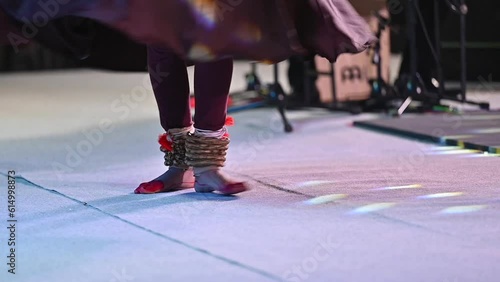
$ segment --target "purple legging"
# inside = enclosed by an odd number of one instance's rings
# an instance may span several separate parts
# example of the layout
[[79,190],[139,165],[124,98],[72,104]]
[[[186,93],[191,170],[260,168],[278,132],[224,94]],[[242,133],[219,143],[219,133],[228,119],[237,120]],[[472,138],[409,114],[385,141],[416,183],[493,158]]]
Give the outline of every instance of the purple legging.
[[[160,115],[160,121],[162,126],[166,131],[170,129],[187,127],[192,125],[190,106],[190,93],[186,62],[167,49],[148,46],[148,66],[151,80]],[[231,83],[233,68],[233,59],[224,59],[219,61],[206,63],[199,63],[195,64],[194,86],[195,102],[195,107],[194,126],[199,129],[210,130],[220,130],[225,124],[230,83]]]

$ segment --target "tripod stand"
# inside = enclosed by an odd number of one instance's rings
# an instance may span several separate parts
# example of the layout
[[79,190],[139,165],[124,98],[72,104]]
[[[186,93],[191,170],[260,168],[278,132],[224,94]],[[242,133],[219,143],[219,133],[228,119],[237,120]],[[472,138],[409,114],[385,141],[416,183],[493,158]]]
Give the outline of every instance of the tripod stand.
[[260,91],[260,90],[262,86],[261,81],[257,74],[257,63],[253,62],[251,64],[251,71],[245,75],[245,79],[247,83],[247,86],[246,91]]
[[376,33],[376,37],[378,40],[375,45],[374,49],[374,53],[372,63],[376,65],[376,73],[377,77],[369,81],[372,87],[372,91],[371,96],[374,98],[380,98],[386,96],[390,90],[389,91],[389,86],[387,82],[383,79],[382,74],[381,44],[382,33],[386,28],[389,24],[389,19],[385,18],[377,12],[375,16],[378,22],[378,27]]
[[380,12],[374,12],[373,14],[378,23],[375,35],[378,40],[373,48],[373,54],[372,62],[376,67],[376,78],[368,80],[371,87],[371,93],[369,98],[363,102],[363,111],[381,110],[388,112],[391,107],[391,102],[397,98],[395,95],[394,87],[384,80],[382,69],[382,42],[381,44],[382,34],[390,24],[390,20],[381,15]]
[[[288,133],[293,131],[293,128],[288,119],[285,112],[286,106],[286,95],[279,81],[279,69],[278,64],[273,64],[273,83],[263,86],[257,74],[257,63],[251,63],[251,71],[244,76],[247,83],[246,89],[243,92],[233,93],[233,95],[244,96],[252,96],[252,98],[257,97],[257,101],[255,101],[250,104],[230,108],[227,112],[235,112],[237,111],[272,105],[277,108],[282,120],[284,127],[284,131]],[[245,95],[250,94],[252,95]]]
[[279,81],[279,69],[278,64],[274,64],[273,68],[273,72],[274,82],[270,85],[269,90],[269,96],[271,100],[271,103],[276,103],[278,110],[283,122],[285,132],[289,133],[293,131],[293,127],[289,122],[285,114],[286,102],[286,95]]
[[[407,15],[407,20],[408,24],[407,28],[410,56],[410,72],[408,77],[403,81],[404,89],[400,93],[405,100],[396,112],[399,115],[403,114],[409,106],[412,101],[422,101],[424,110],[438,106],[442,106],[439,101],[444,100],[455,101],[479,106],[479,108],[489,110],[489,103],[470,101],[466,99],[466,85],[467,81],[466,56],[466,23],[467,7],[464,0],[446,0],[449,7],[460,16],[460,44],[461,78],[459,91],[447,91],[444,86],[443,69],[441,62],[441,44],[438,1],[434,1],[435,41],[434,47],[431,42],[426,29],[423,23],[423,18],[419,9],[419,0],[408,0]],[[420,75],[417,71],[417,63],[418,57],[416,43],[417,14],[427,40],[437,65],[437,81],[439,85],[437,93],[429,91],[426,87]]]

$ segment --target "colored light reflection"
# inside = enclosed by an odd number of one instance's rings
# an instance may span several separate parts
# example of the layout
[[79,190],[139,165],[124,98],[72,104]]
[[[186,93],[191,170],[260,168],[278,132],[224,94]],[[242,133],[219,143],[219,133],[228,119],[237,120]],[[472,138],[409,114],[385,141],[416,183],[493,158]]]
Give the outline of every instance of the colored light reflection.
[[392,190],[409,189],[415,189],[422,188],[422,185],[418,184],[413,184],[411,185],[399,186],[385,187],[373,189],[374,190],[378,191],[383,190]]
[[358,214],[364,214],[381,210],[386,209],[387,209],[394,206],[396,204],[394,203],[373,203],[375,204],[364,205],[366,206],[359,207],[352,211],[351,213]]
[[188,57],[193,60],[202,61],[210,61],[214,59],[215,59],[215,54],[206,46],[202,44],[194,44],[191,48],[188,54]]
[[426,195],[420,196],[417,198],[426,199],[443,198],[460,196],[464,194],[463,192],[449,192],[445,193],[439,193]]
[[489,134],[500,133],[500,128],[487,128],[483,129],[477,129],[472,131],[473,133],[480,134]]
[[297,188],[302,188],[307,187],[318,186],[328,184],[332,184],[335,182],[331,181],[327,181],[315,180],[313,181],[308,181],[302,182],[296,185]]
[[500,154],[485,152],[481,153],[483,154],[476,154],[463,156],[463,157],[470,158],[479,158],[496,157],[500,157]]
[[188,2],[194,10],[198,18],[198,20],[207,26],[213,28],[218,20],[218,12],[220,16],[220,12],[215,0],[188,0]]
[[455,150],[441,151],[433,152],[429,154],[436,155],[451,155],[470,154],[476,154],[482,152],[478,150],[464,149],[458,149],[460,150]]
[[484,205],[470,205],[466,206],[455,206],[447,208],[442,210],[441,213],[450,214],[454,214],[469,213],[478,211],[486,208],[488,206]]
[[345,194],[332,194],[330,195],[326,195],[318,197],[304,201],[304,204],[309,205],[319,205],[334,202],[345,198],[349,195]]

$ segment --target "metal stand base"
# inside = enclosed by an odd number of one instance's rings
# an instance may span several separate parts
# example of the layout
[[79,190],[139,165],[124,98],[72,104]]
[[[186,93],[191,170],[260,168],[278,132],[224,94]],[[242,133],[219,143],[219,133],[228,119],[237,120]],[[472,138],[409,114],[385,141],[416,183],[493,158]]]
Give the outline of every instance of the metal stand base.
[[[279,70],[277,64],[274,65],[274,80],[272,84],[266,86],[262,85],[257,73],[256,69],[257,67],[256,63],[251,63],[251,72],[246,74],[245,77],[247,84],[246,90],[240,93],[246,92],[246,94],[254,92],[255,96],[262,97],[262,101],[258,102],[259,107],[271,106],[276,107],[282,119],[284,127],[284,131],[288,133],[293,131],[293,128],[288,119],[286,115],[286,95],[279,81],[278,74]],[[256,107],[249,107],[241,106],[239,110],[248,109],[252,109]]]

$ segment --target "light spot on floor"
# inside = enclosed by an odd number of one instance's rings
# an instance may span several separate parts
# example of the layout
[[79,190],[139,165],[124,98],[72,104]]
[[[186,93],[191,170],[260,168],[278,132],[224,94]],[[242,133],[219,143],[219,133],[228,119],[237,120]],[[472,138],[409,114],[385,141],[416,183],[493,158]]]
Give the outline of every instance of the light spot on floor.
[[463,192],[448,192],[444,193],[439,193],[426,195],[420,196],[417,198],[426,199],[443,198],[460,196],[463,195]]
[[332,181],[314,180],[312,181],[307,181],[299,183],[296,185],[294,186],[297,188],[302,188],[307,187],[318,186],[328,184],[334,184],[334,182]]
[[447,208],[442,210],[441,213],[450,214],[454,214],[469,213],[478,211],[483,209],[487,207],[486,205],[470,205],[466,206],[455,206]]
[[375,204],[371,204],[359,207],[352,211],[351,213],[358,214],[363,214],[377,211],[390,208],[394,206],[396,204],[394,203],[373,203]]
[[459,150],[454,150],[440,151],[431,153],[429,154],[436,155],[450,155],[467,154],[476,154],[482,152],[478,150],[462,149],[457,149]]
[[304,201],[304,204],[309,205],[317,205],[329,203],[334,202],[345,198],[349,195],[345,194],[333,194],[329,195],[326,195],[318,197]]
[[378,191],[383,190],[392,190],[409,189],[415,189],[422,188],[422,185],[420,184],[411,184],[413,185],[397,186],[393,186],[377,188],[373,189],[374,190]]

